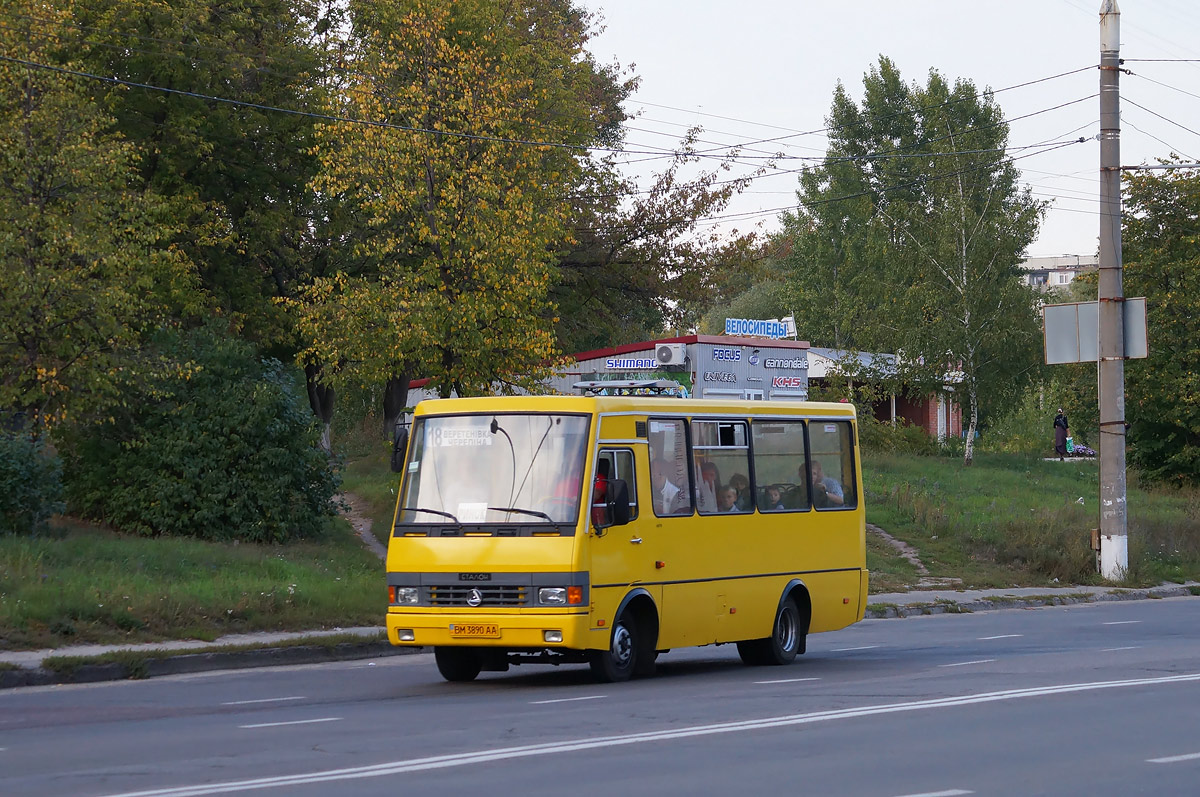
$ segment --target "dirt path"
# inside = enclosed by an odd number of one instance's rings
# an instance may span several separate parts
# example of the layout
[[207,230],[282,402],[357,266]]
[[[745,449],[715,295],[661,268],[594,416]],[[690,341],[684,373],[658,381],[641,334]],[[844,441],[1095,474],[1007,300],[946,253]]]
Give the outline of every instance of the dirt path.
[[930,577],[927,567],[922,563],[915,549],[905,542],[892,536],[882,529],[872,524],[866,524],[867,531],[878,536],[890,546],[903,558],[914,566],[919,577],[918,581],[914,588],[921,589],[936,587],[952,587],[961,585],[961,579],[955,578],[938,578]]
[[366,503],[359,497],[351,493],[343,493],[338,496],[343,502],[346,508],[342,514],[349,521],[364,545],[381,559],[386,559],[386,549],[371,531],[372,523],[368,516]]

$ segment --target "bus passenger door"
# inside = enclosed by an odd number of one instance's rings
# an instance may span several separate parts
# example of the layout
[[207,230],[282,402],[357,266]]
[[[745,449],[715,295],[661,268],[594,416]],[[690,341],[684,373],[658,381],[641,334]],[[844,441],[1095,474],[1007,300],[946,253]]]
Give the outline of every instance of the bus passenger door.
[[598,529],[590,517],[590,578],[592,597],[592,629],[599,632],[611,627],[619,604],[631,589],[640,587],[649,592],[657,605],[661,605],[661,586],[658,582],[656,564],[662,555],[658,548],[662,539],[653,529],[654,516],[645,500],[639,500],[640,485],[650,483],[644,460],[639,463],[632,449],[600,449],[598,460],[607,460],[610,478],[624,480],[628,486],[630,505],[630,520],[628,524]]

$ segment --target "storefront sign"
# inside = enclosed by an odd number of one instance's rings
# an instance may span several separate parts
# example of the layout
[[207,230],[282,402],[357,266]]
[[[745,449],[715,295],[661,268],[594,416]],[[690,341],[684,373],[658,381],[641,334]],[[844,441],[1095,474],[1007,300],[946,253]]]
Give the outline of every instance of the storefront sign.
[[772,378],[772,387],[777,388],[807,388],[806,377],[796,376],[777,376]]
[[737,383],[736,375],[730,372],[718,371],[720,372],[704,372],[702,379],[705,382]]
[[808,363],[806,358],[766,358],[763,362],[764,368],[775,369],[794,369],[807,370]]
[[657,369],[659,364],[656,358],[651,357],[649,358],[609,358],[605,360],[605,367],[610,369],[627,370]]
[[725,325],[725,335],[734,335],[762,337],[777,339],[781,339],[793,334],[795,329],[789,329],[788,319],[781,320],[771,319],[745,319],[727,318]]
[[712,358],[714,361],[737,362],[741,361],[743,351],[739,348],[730,348],[714,347],[712,350]]

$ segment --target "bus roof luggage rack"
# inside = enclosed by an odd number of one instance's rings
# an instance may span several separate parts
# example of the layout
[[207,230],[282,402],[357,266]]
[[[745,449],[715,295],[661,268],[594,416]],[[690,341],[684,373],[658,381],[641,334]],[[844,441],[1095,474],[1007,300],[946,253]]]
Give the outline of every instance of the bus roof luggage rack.
[[586,381],[576,382],[572,387],[586,396],[607,395],[611,396],[626,395],[683,396],[683,388],[679,383],[669,380],[659,379],[657,380],[632,380]]

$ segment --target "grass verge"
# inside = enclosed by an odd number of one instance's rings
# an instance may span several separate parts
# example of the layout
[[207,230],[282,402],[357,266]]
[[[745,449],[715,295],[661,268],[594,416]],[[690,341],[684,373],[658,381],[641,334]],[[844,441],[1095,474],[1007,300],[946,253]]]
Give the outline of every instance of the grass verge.
[[145,538],[120,535],[95,526],[61,523],[53,534],[40,537],[0,537],[0,648],[9,649],[56,647],[67,644],[141,642],[169,639],[212,639],[228,633],[256,631],[292,631],[379,624],[385,608],[381,562],[363,547],[345,521],[335,520],[323,538],[284,545],[223,544],[172,538]]

